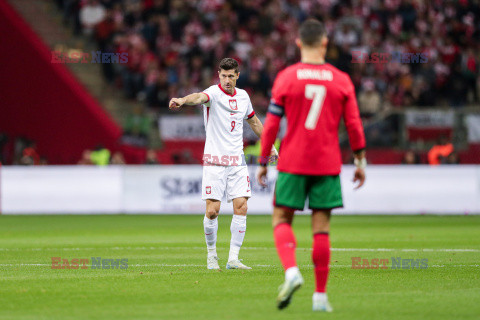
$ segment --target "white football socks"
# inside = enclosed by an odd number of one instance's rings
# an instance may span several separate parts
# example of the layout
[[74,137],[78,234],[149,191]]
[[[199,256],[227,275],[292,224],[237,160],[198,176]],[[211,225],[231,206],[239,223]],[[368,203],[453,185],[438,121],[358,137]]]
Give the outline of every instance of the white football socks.
[[236,215],[234,214],[232,218],[231,227],[231,235],[232,233],[230,245],[229,257],[228,261],[238,260],[238,255],[244,239],[246,230],[246,216],[240,215]]
[[296,267],[291,267],[286,270],[285,273],[285,280],[289,281],[290,280],[294,279],[298,274],[300,274],[299,268],[295,266]]
[[326,293],[324,293],[314,292],[312,299],[313,303],[323,303],[327,302],[327,297]]
[[216,247],[217,236],[218,224],[218,217],[214,219],[209,219],[206,215],[203,220],[205,237],[208,253],[208,257],[217,256]]

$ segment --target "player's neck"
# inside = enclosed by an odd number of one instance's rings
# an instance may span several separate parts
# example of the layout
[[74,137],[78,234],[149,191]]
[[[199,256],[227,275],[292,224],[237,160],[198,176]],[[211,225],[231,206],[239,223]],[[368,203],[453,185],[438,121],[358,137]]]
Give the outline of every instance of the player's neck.
[[228,94],[232,95],[235,93],[235,89],[234,85],[233,87],[230,87],[230,89],[225,88],[224,86],[220,84],[220,85],[224,92],[228,93]]
[[324,64],[325,62],[324,53],[318,49],[314,49],[310,50],[305,49],[301,51],[301,62],[307,64]]

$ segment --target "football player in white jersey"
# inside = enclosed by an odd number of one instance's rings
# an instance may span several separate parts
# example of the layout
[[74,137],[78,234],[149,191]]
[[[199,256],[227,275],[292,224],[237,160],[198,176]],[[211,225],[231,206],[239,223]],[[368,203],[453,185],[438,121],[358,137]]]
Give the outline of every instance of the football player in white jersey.
[[[202,199],[206,201],[206,214],[204,218],[204,230],[208,252],[207,259],[207,269],[219,269],[216,247],[218,224],[217,218],[220,210],[221,200],[226,193],[227,202],[233,202],[234,213],[231,224],[231,237],[229,257],[226,265],[226,269],[252,269],[243,264],[238,257],[240,249],[244,239],[246,228],[247,201],[251,196],[251,189],[250,180],[243,152],[243,120],[246,119],[248,123],[257,136],[260,137],[263,129],[263,125],[254,112],[249,96],[246,91],[235,87],[239,75],[238,62],[231,58],[225,58],[220,63],[218,71],[220,83],[210,87],[202,92],[190,94],[182,98],[171,98],[169,105],[169,109],[177,109],[184,105],[196,105],[203,104],[206,138],[203,159]],[[278,156],[277,152],[273,147],[272,156]]]

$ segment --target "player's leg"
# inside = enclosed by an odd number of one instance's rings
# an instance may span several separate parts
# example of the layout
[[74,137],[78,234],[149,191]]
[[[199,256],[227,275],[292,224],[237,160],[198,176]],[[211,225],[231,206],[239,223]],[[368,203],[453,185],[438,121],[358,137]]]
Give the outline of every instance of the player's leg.
[[206,199],[206,213],[204,219],[204,231],[208,254],[207,255],[207,269],[219,269],[217,252],[216,251],[216,246],[218,226],[218,216],[221,204],[219,200],[210,199]]
[[327,209],[325,210],[312,210],[312,222],[313,244],[312,258],[314,266],[315,284],[315,291],[312,298],[314,311],[322,311],[331,312],[332,310],[327,298],[326,289],[329,271],[330,255],[330,243],[329,239],[330,221],[331,209]]
[[294,293],[303,285],[304,281],[296,262],[295,249],[296,251],[296,239],[291,225],[293,220],[294,210],[290,208],[282,207],[274,207],[273,215],[274,239],[277,252],[285,271],[285,282],[280,286],[277,298],[277,308],[282,309],[288,306]]
[[239,253],[241,246],[242,246],[246,231],[247,205],[247,197],[240,197],[233,199],[233,207],[234,213],[232,218],[231,227],[231,238],[229,256],[227,264],[227,269],[252,269],[244,265],[239,259]]
[[343,206],[339,176],[322,176],[320,177],[310,177],[309,200],[309,206],[312,210],[312,222],[313,244],[312,258],[314,266],[315,284],[315,291],[313,295],[313,311],[325,311],[329,312],[333,310],[328,302],[326,291],[326,287],[329,273],[330,251],[330,244],[329,237],[331,209]]
[[244,240],[246,232],[247,208],[247,201],[250,196],[251,198],[251,187],[247,166],[228,167],[227,182],[227,201],[232,201],[234,213],[232,217],[231,228],[231,237],[229,257],[227,264],[227,269],[252,269],[244,265],[238,258],[239,252]]
[[220,209],[221,201],[225,188],[226,181],[224,177],[225,172],[225,168],[217,166],[203,166],[202,193],[202,199],[206,201],[206,210],[203,223],[204,227],[205,239],[208,253],[207,256],[207,269],[219,269],[218,260],[216,249],[216,245],[218,225],[218,216]]
[[293,209],[285,207],[274,207],[272,219],[275,243],[278,255],[286,273],[290,268],[294,268],[298,269],[296,262],[295,252],[296,246],[296,241],[292,226],[294,211]]
[[296,241],[292,226],[293,218],[295,209],[301,210],[304,206],[306,198],[306,181],[305,176],[291,174],[279,172],[275,188],[274,209],[272,218],[272,222],[274,230],[274,237],[276,249],[285,271],[285,282],[281,285],[279,293],[277,297],[277,305],[279,309],[285,308],[290,302],[293,293],[301,287],[304,282],[296,262],[295,252],[296,248]]

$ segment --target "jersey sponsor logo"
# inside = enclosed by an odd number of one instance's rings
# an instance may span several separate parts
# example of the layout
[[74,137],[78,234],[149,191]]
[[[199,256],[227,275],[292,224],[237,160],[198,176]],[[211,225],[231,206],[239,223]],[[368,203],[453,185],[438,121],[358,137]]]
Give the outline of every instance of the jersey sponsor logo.
[[236,99],[230,99],[229,102],[229,104],[232,110],[238,110],[238,108]]
[[239,231],[239,233],[245,233],[247,231]]
[[211,194],[211,186],[206,186],[206,194]]

